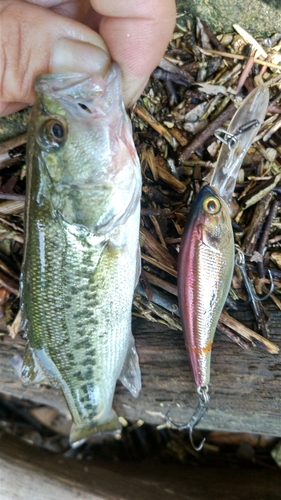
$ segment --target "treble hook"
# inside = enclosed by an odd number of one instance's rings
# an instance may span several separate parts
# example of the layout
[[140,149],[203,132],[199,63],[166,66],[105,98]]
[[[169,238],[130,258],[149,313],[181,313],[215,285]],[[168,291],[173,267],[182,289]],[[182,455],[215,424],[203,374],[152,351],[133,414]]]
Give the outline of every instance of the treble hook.
[[235,245],[236,251],[237,249],[237,254],[238,254],[235,260],[235,263],[239,268],[241,272],[249,297],[253,304],[257,301],[264,301],[270,297],[274,290],[274,283],[271,271],[268,268],[268,272],[270,279],[270,284],[271,284],[269,292],[264,296],[262,297],[257,296],[253,289],[253,288],[249,280],[246,270],[245,257],[243,251],[237,246],[239,245]]
[[272,293],[273,293],[274,289],[274,283],[271,271],[269,269],[268,272],[271,284],[269,292],[265,296],[261,297],[257,296],[249,279],[247,274],[244,254],[240,248],[236,244],[235,246],[237,253],[237,255],[235,259],[235,263],[239,268],[241,272],[247,292],[248,293],[249,301],[251,302],[254,314],[259,325],[261,316],[260,313],[257,302],[261,302],[269,298]]
[[200,421],[208,410],[207,405],[209,401],[208,386],[198,387],[197,390],[199,397],[199,401],[197,406],[190,420],[187,424],[181,425],[175,423],[169,418],[170,410],[168,412],[166,416],[166,421],[171,425],[179,430],[184,430],[189,429],[189,436],[192,447],[197,451],[199,451],[203,448],[205,441],[205,437],[202,441],[198,446],[195,445],[193,439],[193,431],[195,427]]

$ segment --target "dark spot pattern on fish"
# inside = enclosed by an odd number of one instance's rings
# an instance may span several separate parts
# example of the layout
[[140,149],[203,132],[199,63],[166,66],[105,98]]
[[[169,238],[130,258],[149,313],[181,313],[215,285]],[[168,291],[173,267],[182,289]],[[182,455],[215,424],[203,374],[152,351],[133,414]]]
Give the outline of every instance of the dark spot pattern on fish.
[[84,379],[89,381],[93,379],[92,378],[94,373],[93,367],[91,365],[90,367],[86,367],[88,368],[86,369],[84,375]]
[[92,365],[93,363],[93,359],[89,357],[90,358],[85,358],[83,361],[83,362],[85,366],[88,365]]
[[[96,354],[96,349],[94,348],[90,348],[90,349],[86,351],[86,355],[90,357],[94,358],[94,357]],[[94,361],[92,358],[92,362]]]
[[76,380],[81,382],[84,381],[84,376],[81,371],[80,369],[79,371],[73,372],[73,376],[74,376]]
[[85,337],[85,328],[76,328],[76,332],[77,336],[78,336],[82,339],[86,338]]
[[[63,391],[75,423],[89,425],[95,416],[102,415],[99,425],[111,418],[111,405],[114,393],[116,380],[121,371],[128,348],[130,337],[131,308],[134,284],[136,249],[138,245],[139,203],[141,188],[140,170],[130,137],[129,125],[124,108],[120,108],[120,101],[103,96],[102,107],[105,102],[107,107],[104,117],[96,123],[92,123],[93,117],[77,119],[73,105],[77,95],[69,96],[74,87],[78,93],[84,85],[84,81],[69,87],[69,75],[62,77],[59,83],[55,75],[48,75],[39,81],[30,120],[26,220],[26,247],[23,268],[23,303],[27,304],[24,313],[29,323],[28,339],[33,349],[43,349],[46,361],[45,371]],[[49,148],[48,137],[41,137],[46,119],[42,112],[42,106],[47,115],[58,122],[66,132],[63,147]],[[124,217],[117,231],[113,223],[104,236],[98,233],[104,222],[111,222],[118,213]],[[122,145],[122,156],[117,155],[120,137],[115,139],[116,121],[126,140],[121,144],[129,144],[128,151]],[[118,105],[117,113],[108,113],[108,106],[115,106],[115,100]],[[108,251],[108,244],[114,249],[121,247],[122,251]],[[112,160],[107,156],[114,145]],[[93,80],[89,79],[91,100]],[[120,180],[114,180],[116,171]]]
[[85,409],[88,410],[89,414],[89,417],[92,418],[94,417],[96,413],[91,403],[86,403],[84,406]]

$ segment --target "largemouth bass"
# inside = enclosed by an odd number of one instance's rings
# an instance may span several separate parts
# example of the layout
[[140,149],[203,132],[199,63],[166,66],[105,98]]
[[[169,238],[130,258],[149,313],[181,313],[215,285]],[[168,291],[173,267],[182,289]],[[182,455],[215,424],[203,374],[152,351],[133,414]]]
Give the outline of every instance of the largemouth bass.
[[139,275],[139,220],[141,185],[141,172],[131,133],[131,127],[121,99],[121,71],[114,63],[105,78],[83,74],[45,75],[38,77],[35,86],[36,100],[32,109],[28,134],[27,183],[25,225],[25,251],[21,282],[22,288],[21,298],[24,325],[28,340],[22,375],[23,384],[32,384],[48,380],[54,386],[62,389],[73,419],[70,442],[78,442],[97,432],[114,432],[121,428],[112,405],[117,378],[137,397],[141,387],[139,363],[131,330],[131,309],[134,289]]

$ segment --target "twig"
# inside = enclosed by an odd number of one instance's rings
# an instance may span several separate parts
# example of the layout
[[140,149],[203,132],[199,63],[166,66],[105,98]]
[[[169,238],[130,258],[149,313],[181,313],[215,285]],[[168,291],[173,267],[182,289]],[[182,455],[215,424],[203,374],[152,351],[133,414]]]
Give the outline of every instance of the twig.
[[140,231],[145,238],[141,246],[151,255],[156,257],[162,261],[166,265],[171,267],[175,269],[177,264],[175,259],[166,248],[165,248],[154,238],[150,232],[143,227],[141,227]]
[[[199,47],[199,49],[203,54],[208,55],[220,55],[229,58],[241,60],[248,60],[248,59],[253,56],[246,56],[238,54],[234,54],[226,52],[222,52],[215,50],[209,50],[203,49]],[[254,63],[267,66],[270,68],[281,70],[281,66],[277,64],[271,63],[270,62],[254,58]]]
[[[268,239],[269,233],[271,229],[272,222],[276,215],[279,207],[279,202],[278,200],[274,200],[266,221],[261,238],[260,239],[259,245],[257,250],[259,254],[263,255],[264,253],[264,248]],[[259,261],[258,263],[258,267],[259,277],[262,278],[264,277],[264,270],[263,266]]]
[[169,274],[175,277],[177,277],[177,271],[176,271],[170,267],[163,264],[157,261],[157,260],[142,253],[141,256],[142,259],[159,268],[163,270]]
[[250,223],[245,233],[242,248],[243,252],[247,255],[252,255],[256,247],[256,245],[261,233],[266,216],[267,210],[272,199],[274,193],[269,193],[256,205],[254,213]]
[[0,192],[0,200],[4,200],[21,201],[25,201],[25,195],[16,194],[4,193]]
[[0,286],[2,286],[12,293],[17,297],[19,296],[19,286],[18,282],[17,282],[4,272],[0,269]]
[[204,144],[214,133],[216,129],[221,127],[225,122],[231,118],[236,110],[235,104],[231,103],[220,115],[207,126],[204,130],[197,134],[195,136],[191,143],[185,148],[180,156],[179,160],[182,162],[188,160],[195,151],[204,145]]
[[241,74],[236,87],[236,94],[238,94],[242,88],[254,64],[254,58],[252,57],[250,57],[247,62]]
[[[223,53],[225,48],[217,38],[215,35],[208,26],[206,22],[203,20],[201,20],[201,22],[211,42],[216,49],[221,53]],[[234,62],[230,59],[226,62],[228,63],[230,67],[233,67]]]
[[276,187],[279,182],[281,178],[281,174],[277,174],[277,175],[273,177],[269,180],[263,182],[258,185],[257,185],[242,198],[241,199],[241,208],[244,210],[249,207],[255,204],[269,193]]
[[159,224],[158,221],[154,215],[150,215],[150,219],[153,224],[157,235],[160,241],[162,246],[167,249],[167,246],[165,241]]
[[21,145],[25,144],[27,139],[27,134],[25,133],[18,136],[0,143],[0,155],[12,149]]
[[272,354],[277,354],[279,351],[279,347],[275,344],[255,332],[233,318],[224,311],[223,311],[220,317],[220,322],[227,326],[245,338],[258,347],[264,348],[268,352]]
[[220,321],[219,320],[217,328],[221,333],[225,335],[229,338],[235,343],[241,347],[246,350],[249,350],[250,348],[250,344],[239,337],[239,335],[238,335]]
[[177,286],[167,281],[160,278],[154,274],[144,271],[144,273],[147,279],[151,284],[163,289],[164,290],[170,293],[175,296],[177,296]]
[[167,129],[161,124],[151,115],[142,107],[139,105],[137,103],[134,109],[135,113],[143,120],[147,123],[155,130],[167,140],[174,149],[176,149],[178,144],[177,142],[168,129]]
[[157,169],[159,176],[162,180],[168,184],[176,191],[181,194],[185,192],[186,190],[186,186],[185,184],[174,177],[175,176],[165,169],[157,161]]

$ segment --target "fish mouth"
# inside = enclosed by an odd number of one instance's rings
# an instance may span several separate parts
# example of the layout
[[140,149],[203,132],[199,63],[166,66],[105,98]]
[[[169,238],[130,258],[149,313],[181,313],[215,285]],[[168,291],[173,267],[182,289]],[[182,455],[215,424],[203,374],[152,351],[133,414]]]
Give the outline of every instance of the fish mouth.
[[[65,96],[71,96],[74,98],[81,97],[86,94],[90,94],[90,87],[95,86],[94,91],[94,93],[101,93],[103,90],[98,83],[98,75],[94,76],[86,73],[69,73],[65,74],[45,74],[38,76],[35,82],[35,91],[42,93],[47,93],[57,98]],[[95,78],[96,82],[91,82]],[[99,80],[102,80],[101,76]]]
[[77,113],[77,104],[80,108],[80,114],[93,114],[104,115],[114,103],[115,96],[121,94],[118,82],[122,79],[118,77],[121,72],[120,66],[113,62],[105,77],[98,74],[78,73],[52,74],[43,74],[38,76],[35,82],[35,93],[50,96],[57,101],[62,103],[70,108],[74,107]]
[[57,98],[70,96],[74,98],[84,97],[88,97],[92,95],[99,95],[105,92],[105,91],[116,79],[117,74],[121,72],[120,67],[115,63],[113,63],[104,78],[98,74],[80,73],[42,74],[37,77],[35,83],[35,91],[41,93],[49,93]]

